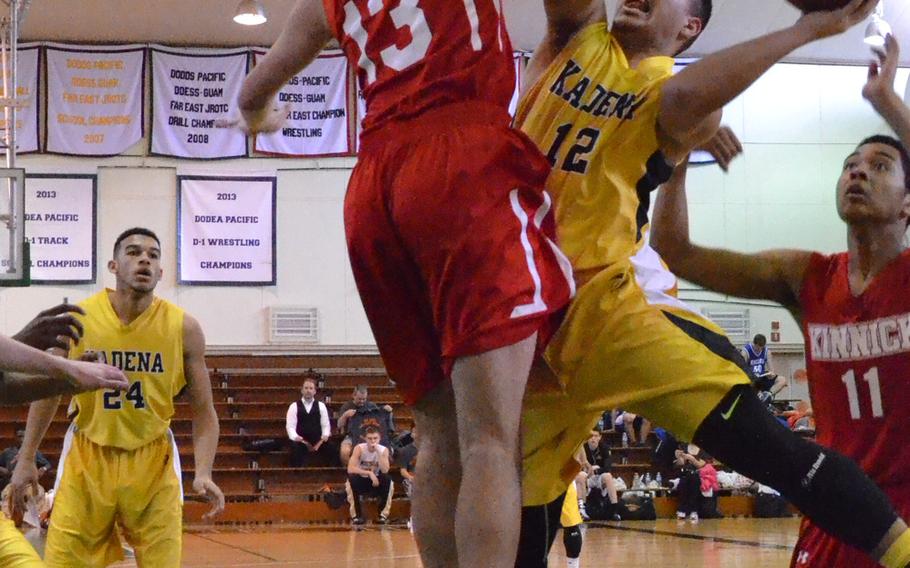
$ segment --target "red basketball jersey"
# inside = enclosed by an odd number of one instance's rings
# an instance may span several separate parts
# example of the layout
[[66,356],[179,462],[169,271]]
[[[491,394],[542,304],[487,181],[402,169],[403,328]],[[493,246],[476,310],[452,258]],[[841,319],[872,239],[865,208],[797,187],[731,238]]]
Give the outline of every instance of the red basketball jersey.
[[853,296],[848,285],[848,256],[846,252],[831,256],[813,255],[802,287],[801,302],[807,356],[810,393],[815,414],[819,443],[837,450],[851,458],[888,494],[900,510],[910,506],[910,453],[905,449],[910,441],[910,251],[906,251],[876,276],[861,295]]
[[507,111],[515,87],[515,72],[511,47],[501,12],[500,0],[323,0],[331,29],[358,75],[367,105],[367,114],[363,124],[363,133],[367,134],[390,121],[414,118],[426,110],[456,102],[478,101],[491,103]]

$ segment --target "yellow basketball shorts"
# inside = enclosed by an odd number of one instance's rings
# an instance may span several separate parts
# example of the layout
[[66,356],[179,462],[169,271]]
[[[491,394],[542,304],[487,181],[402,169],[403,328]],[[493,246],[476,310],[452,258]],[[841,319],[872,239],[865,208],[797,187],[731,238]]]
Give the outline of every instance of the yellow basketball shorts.
[[45,561],[49,567],[93,567],[106,566],[123,558],[122,546],[115,525],[120,528],[126,540],[134,549],[138,567],[175,568],[180,566],[182,539],[182,487],[178,454],[172,437],[169,433],[135,450],[128,450],[96,444],[72,427],[66,434],[46,546]]
[[0,512],[0,566],[7,568],[43,568],[45,565],[35,550],[11,520]]
[[525,398],[523,417],[523,501],[526,506],[544,505],[557,498],[574,478],[579,468],[573,456],[605,410],[620,408],[639,414],[684,440],[692,440],[698,427],[733,386],[750,382],[740,366],[738,352],[718,326],[688,309],[682,302],[665,295],[666,305],[651,303],[630,265],[600,272],[579,289],[563,324],[547,348],[545,360],[558,379],[561,388],[539,388],[532,379]]
[[577,490],[574,481],[568,485],[560,517],[560,523],[563,528],[570,528],[579,525],[583,523],[580,513]]

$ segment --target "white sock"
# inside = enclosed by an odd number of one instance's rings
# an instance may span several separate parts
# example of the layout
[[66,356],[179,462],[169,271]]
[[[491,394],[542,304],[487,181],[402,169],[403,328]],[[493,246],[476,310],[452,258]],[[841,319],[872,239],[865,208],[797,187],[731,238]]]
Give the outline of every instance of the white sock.
[[567,568],[580,568],[580,558],[567,558]]

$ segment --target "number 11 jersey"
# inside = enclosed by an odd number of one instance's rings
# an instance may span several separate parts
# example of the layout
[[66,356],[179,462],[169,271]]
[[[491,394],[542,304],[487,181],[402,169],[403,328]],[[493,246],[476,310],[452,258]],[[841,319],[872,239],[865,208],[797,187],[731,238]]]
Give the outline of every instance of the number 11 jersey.
[[[910,252],[905,251],[878,274],[861,294],[854,296],[850,289],[848,277],[849,254],[813,255],[803,281],[800,298],[806,350],[807,372],[819,444],[832,448],[855,460],[888,496],[902,519],[910,516],[910,452],[905,451],[910,438],[910,299],[906,292],[910,287]],[[862,568],[879,565],[857,550],[835,540],[808,520],[804,520],[791,563],[796,568],[843,566]]]
[[485,102],[507,110],[514,93],[515,73],[512,50],[501,13],[500,0],[350,0],[323,0],[329,25],[358,75],[366,102],[367,115],[363,122],[363,134],[366,135],[392,121],[413,119],[428,110],[459,102]]
[[904,449],[910,440],[910,296],[906,292],[910,287],[910,252],[905,251],[872,280],[862,294],[854,297],[848,283],[848,253],[829,256],[813,255],[802,286],[801,304],[806,347],[807,373],[816,421],[818,443],[834,448],[858,462],[866,473],[895,500],[888,488],[901,486],[906,497],[904,502],[910,506],[910,453]]
[[79,304],[87,314],[80,317],[84,327],[84,334],[80,342],[70,347],[69,358],[77,359],[87,352],[97,352],[100,360],[123,370],[129,382],[128,391],[101,390],[74,395],[70,407],[70,413],[76,412],[74,420],[77,429],[96,444],[132,450],[158,439],[167,431],[174,412],[174,399],[186,385],[183,360],[183,332],[184,310],[171,303],[156,297],[148,308],[128,325],[121,322],[110,301],[110,290],[102,290]]

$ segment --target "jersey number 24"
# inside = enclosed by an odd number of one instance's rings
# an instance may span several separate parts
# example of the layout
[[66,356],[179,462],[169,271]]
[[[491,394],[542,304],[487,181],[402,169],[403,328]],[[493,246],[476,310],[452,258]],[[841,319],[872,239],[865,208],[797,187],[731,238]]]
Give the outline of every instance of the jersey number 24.
[[[142,384],[139,380],[131,384],[124,397],[126,401],[131,402],[136,409],[141,409],[146,407],[146,405],[142,390]],[[118,410],[122,408],[123,400],[121,400],[121,392],[117,390],[106,390],[103,395],[103,405],[105,409],[114,410]]]

